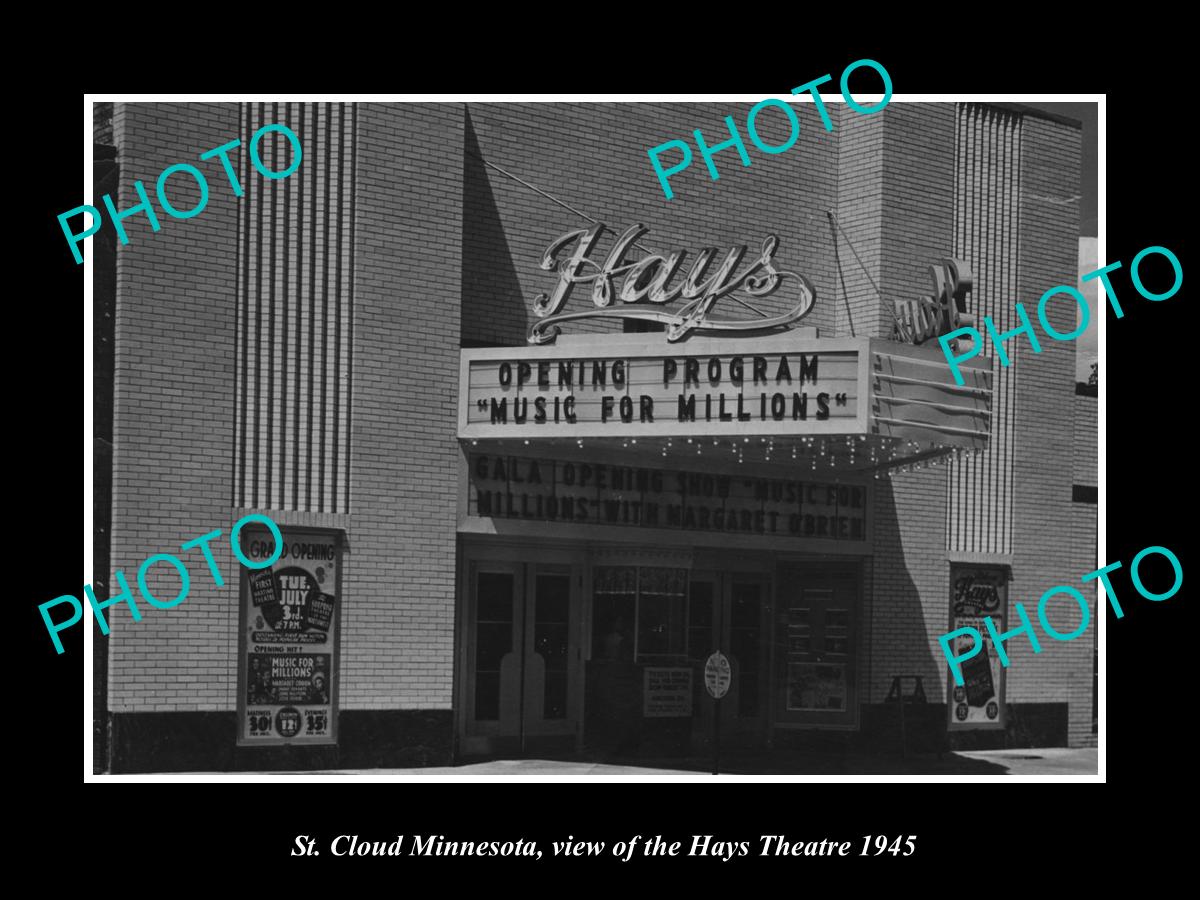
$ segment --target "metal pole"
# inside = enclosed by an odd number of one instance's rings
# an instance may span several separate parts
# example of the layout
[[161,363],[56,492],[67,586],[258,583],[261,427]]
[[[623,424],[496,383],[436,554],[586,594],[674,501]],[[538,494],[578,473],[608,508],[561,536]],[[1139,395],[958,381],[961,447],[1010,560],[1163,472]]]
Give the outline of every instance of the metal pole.
[[721,718],[721,699],[717,698],[714,702],[714,729],[713,752],[713,775],[719,775],[719,769]]

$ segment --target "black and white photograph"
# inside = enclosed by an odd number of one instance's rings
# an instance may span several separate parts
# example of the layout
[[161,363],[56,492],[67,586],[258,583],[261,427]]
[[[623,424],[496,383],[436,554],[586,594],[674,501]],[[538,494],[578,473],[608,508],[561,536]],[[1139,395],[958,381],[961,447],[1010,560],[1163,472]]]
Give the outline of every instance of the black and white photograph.
[[[1109,272],[1098,250],[1098,95],[1041,101],[906,98],[881,61],[857,60],[819,85],[760,100],[324,99],[92,98],[92,186],[84,206],[60,216],[64,245],[91,277],[92,590],[43,607],[47,644],[72,628],[88,631],[92,775],[214,779],[232,773],[395,777],[634,778],[1099,776],[1100,620],[1111,604],[1097,575],[1101,365],[1097,334],[1114,286],[1126,306],[1170,295],[1178,258],[1159,246]],[[1138,562],[1148,594],[1170,591],[1172,557],[1156,552]]]

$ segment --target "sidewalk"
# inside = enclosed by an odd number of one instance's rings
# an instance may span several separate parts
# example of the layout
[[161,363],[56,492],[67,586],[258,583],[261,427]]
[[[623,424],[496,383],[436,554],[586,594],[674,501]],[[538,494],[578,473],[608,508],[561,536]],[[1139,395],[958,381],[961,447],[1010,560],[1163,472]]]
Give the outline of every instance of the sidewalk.
[[1004,774],[1017,775],[1096,775],[1098,770],[1098,752],[1096,748],[1045,748],[1041,749],[1013,749],[1009,750],[958,752],[959,756],[1004,766],[1009,770]]
[[[776,774],[959,775],[965,777],[1007,775],[1029,776],[1044,775],[1097,775],[1098,756],[1095,748],[1019,749],[946,753],[940,761],[934,755],[888,756],[801,757],[797,755],[730,759],[722,763],[721,774],[768,775]],[[536,759],[499,760],[456,766],[400,769],[336,770],[309,774],[338,775],[352,778],[357,775],[416,777],[435,779],[514,776],[528,778],[585,777],[654,777],[709,774],[711,761],[697,758],[685,760],[646,760],[645,764]],[[307,774],[303,773],[267,773],[272,774]]]

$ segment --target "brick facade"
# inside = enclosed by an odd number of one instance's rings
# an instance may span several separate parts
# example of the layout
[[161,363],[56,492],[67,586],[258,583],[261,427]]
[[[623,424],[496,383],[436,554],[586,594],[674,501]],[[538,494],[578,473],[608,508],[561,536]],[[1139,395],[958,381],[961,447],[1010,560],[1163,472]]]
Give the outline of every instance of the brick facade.
[[[1082,392],[1075,397],[1073,477],[1073,486],[1094,491],[1098,484],[1098,400],[1094,393]],[[1097,558],[1097,532],[1098,510],[1097,499],[1084,489],[1077,501],[1072,503],[1072,516],[1070,533],[1072,558],[1095,562],[1079,573],[1091,572],[1106,562]],[[1104,615],[1106,601],[1097,582],[1079,589],[1090,600],[1094,621],[1093,626],[1078,640],[1088,646],[1094,658],[1097,651],[1099,617]],[[1073,668],[1070,683],[1070,704],[1086,709],[1095,702],[1096,679],[1085,673]],[[1074,746],[1095,746],[1097,739],[1095,727],[1087,722],[1080,710],[1073,710],[1070,725],[1070,743]],[[1080,665],[1078,650],[1074,663]]]
[[[1081,556],[1073,541],[1050,538],[1069,532],[1073,514],[1068,464],[1074,455],[1075,369],[1076,343],[1048,340],[1037,324],[1037,302],[1044,292],[1056,285],[1074,285],[1077,279],[1078,207],[1061,202],[1077,192],[1072,187],[1078,183],[1079,129],[1044,119],[1026,116],[1023,127],[1021,174],[1019,296],[1039,332],[1040,353],[1030,353],[1024,334],[1014,340],[1020,344],[1017,385],[1017,447],[1014,483],[1013,581],[1010,587],[1010,603],[1021,601],[1036,624],[1038,599],[1052,586],[1079,583],[1080,576],[1093,570],[1094,551]],[[1010,640],[1009,702],[1069,702],[1069,733],[1077,740],[1091,729],[1091,703],[1070,700],[1090,696],[1093,642],[1084,638],[1062,643],[1041,636],[1042,652],[1036,655],[1024,634]],[[1047,318],[1058,333],[1069,333],[1075,329],[1075,304],[1060,300],[1047,304]],[[1078,610],[1070,600],[1059,597],[1051,607],[1050,622],[1066,633],[1078,622]],[[1010,613],[1010,628],[1019,625]]]
[[[864,702],[883,703],[895,675],[920,675],[931,703],[944,701],[944,661],[936,638],[946,631],[946,602],[937,602],[949,594],[949,575],[945,551],[946,502],[943,469],[931,468],[880,479],[876,493],[876,546],[872,569],[870,683]],[[877,221],[873,242],[866,244],[867,257],[879,260],[876,283],[888,299],[916,297],[929,292],[928,264],[948,254],[952,242],[953,194],[945,186],[953,183],[954,139],[954,108],[952,104],[892,106],[868,118],[882,134],[869,138],[873,154],[881,159],[878,191],[869,207]],[[874,336],[889,336],[893,323],[872,289]],[[848,156],[860,152],[848,135],[843,146]]]
[[458,450],[455,438],[456,410],[446,399],[457,383],[459,331],[454,299],[461,293],[462,174],[463,118],[461,106],[435,105],[405,109],[367,103],[360,109],[357,276],[355,283],[355,359],[351,486],[350,545],[343,593],[362,599],[343,608],[343,707],[377,709],[449,709],[451,699],[455,569],[454,553]]

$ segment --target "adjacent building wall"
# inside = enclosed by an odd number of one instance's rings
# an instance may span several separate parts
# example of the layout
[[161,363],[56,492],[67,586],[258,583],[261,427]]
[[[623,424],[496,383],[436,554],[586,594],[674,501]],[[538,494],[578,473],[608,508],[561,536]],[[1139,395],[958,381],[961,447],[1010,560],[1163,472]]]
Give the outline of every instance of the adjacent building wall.
[[[1057,585],[1079,584],[1080,576],[1093,570],[1094,551],[1085,553],[1069,537],[1073,517],[1070,461],[1075,449],[1075,342],[1050,340],[1037,322],[1038,299],[1054,285],[1076,285],[1079,225],[1078,194],[1081,131],[1078,127],[1026,114],[1022,138],[1018,296],[1034,324],[1042,352],[1031,353],[1027,334],[1011,339],[1005,346],[1017,345],[1017,409],[1014,478],[1013,578],[1009,602],[1021,601],[1038,629],[1043,652],[1035,654],[1025,634],[1015,637],[1006,644],[1009,655],[1009,703],[1030,705],[1032,714],[1050,715],[1049,706],[1069,702],[1069,721],[1060,723],[1055,712],[1054,743],[1077,742],[1090,731],[1092,643],[1087,638],[1062,643],[1045,637],[1037,623],[1037,603],[1045,591]],[[1069,298],[1053,300],[1046,308],[1048,321],[1059,334],[1075,331],[1076,306]],[[1067,634],[1079,623],[1079,610],[1069,597],[1059,596],[1050,607],[1050,623]],[[1017,724],[1016,735],[1046,733],[1046,726],[1031,721]],[[1010,610],[1010,628],[1020,625]]]

